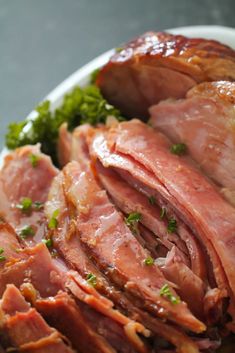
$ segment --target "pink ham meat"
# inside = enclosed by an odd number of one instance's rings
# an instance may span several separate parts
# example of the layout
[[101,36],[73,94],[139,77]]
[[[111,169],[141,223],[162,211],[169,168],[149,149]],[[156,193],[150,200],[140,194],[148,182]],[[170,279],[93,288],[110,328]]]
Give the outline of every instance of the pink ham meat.
[[211,184],[190,164],[182,158],[174,155],[170,153],[169,148],[170,144],[161,134],[148,127],[139,121],[134,120],[132,121],[119,124],[117,127],[106,131],[99,130],[94,136],[92,142],[92,152],[94,156],[99,158],[102,163],[105,167],[113,166],[121,170],[126,170],[145,185],[150,186],[152,190],[156,190],[157,194],[172,204],[179,216],[194,232],[201,242],[202,247],[206,248],[211,260],[217,284],[224,294],[230,296],[230,311],[233,316],[235,286],[234,259],[234,250],[235,212],[233,208],[223,200],[219,194]]
[[216,41],[197,38],[189,38],[179,35],[174,35],[162,32],[148,32],[123,46],[120,51],[113,55],[109,61],[99,73],[96,83],[100,88],[102,93],[109,102],[121,110],[122,113],[130,117],[137,117],[146,118],[148,115],[148,107],[160,101],[169,98],[183,98],[189,89],[198,83],[206,81],[223,80],[235,81],[235,52],[230,48]]
[[8,283],[12,283],[19,287],[25,282],[31,283],[40,293],[43,298],[49,295],[54,295],[62,288],[63,279],[59,270],[51,261],[51,257],[45,245],[41,243],[32,248],[22,249],[16,238],[16,236],[12,228],[6,224],[0,226],[0,243],[4,251],[5,261],[0,261],[0,294],[2,295]]
[[[40,152],[40,148],[39,144],[34,146],[27,146],[19,148],[5,157],[4,164],[0,172],[0,216],[3,218],[15,228],[17,234],[20,235],[23,229],[30,226],[33,230],[34,236],[29,236],[24,238],[24,242],[30,246],[34,245],[43,238],[45,230],[43,208],[43,204],[46,200],[51,183],[55,175],[57,175],[58,171],[53,165],[50,158]],[[33,203],[29,211],[25,212],[17,208],[17,205],[20,204],[23,198],[30,198]],[[42,203],[42,207],[38,209],[34,204],[34,202],[38,202]],[[36,158],[36,164],[32,163],[31,158]]]
[[[167,224],[160,216],[160,210],[155,203],[153,206],[146,197],[134,189],[132,188],[113,172],[104,168],[99,163],[97,166],[98,176],[102,183],[102,184],[111,196],[117,206],[127,214],[133,212],[137,212],[141,214],[140,222],[153,231],[157,235],[162,238],[162,243],[171,250],[168,254],[162,270],[167,280],[177,285],[179,295],[189,306],[192,312],[196,313],[197,317],[202,317],[203,313],[203,300],[205,292],[203,281],[189,268],[190,264],[187,257],[180,249],[184,246],[184,242],[181,246],[179,235],[175,234],[169,234],[167,231]],[[191,265],[194,261],[194,257],[199,263],[200,259],[203,267],[202,255],[198,247],[194,248],[198,256],[192,256]],[[177,244],[177,256],[175,256],[176,249],[174,242]],[[189,250],[192,248],[191,240]],[[164,238],[170,238],[169,240],[165,240]],[[203,268],[200,273],[204,273]],[[142,234],[140,228],[140,234]]]
[[[63,192],[64,177],[61,172],[54,180],[49,195],[49,200],[46,205],[47,216],[50,218],[56,208],[64,211],[59,213],[58,222],[58,229],[54,230],[53,235],[53,239],[54,245],[59,252],[70,266],[78,271],[82,276],[87,277],[87,274],[92,273],[96,276],[96,290],[104,294],[113,301],[116,307],[127,313],[129,318],[140,321],[157,336],[163,337],[177,347],[179,353],[198,353],[197,346],[187,336],[177,329],[163,323],[159,320],[151,318],[149,314],[133,306],[132,302],[126,298],[124,294],[115,289],[103,276],[93,264],[90,257],[87,256],[84,248],[78,239],[76,228],[73,225],[71,233],[70,228],[67,228],[69,223],[68,218],[68,208]],[[87,297],[87,304],[91,305],[93,304],[99,312],[103,306],[100,301],[91,300],[91,296]],[[110,303],[105,305],[104,309],[107,316],[117,315],[111,310]],[[65,285],[74,293],[75,297],[79,297],[76,286],[72,283]],[[131,324],[128,329],[133,341],[134,326]],[[80,276],[76,275],[76,284],[78,279],[81,286],[81,280]],[[94,295],[94,289],[89,286],[92,295]],[[70,223],[74,224],[74,220],[70,218]],[[116,321],[124,319],[116,317]],[[44,314],[48,307],[46,303]],[[73,339],[68,336],[71,340],[74,343]],[[54,305],[50,302],[50,306]],[[98,297],[96,292],[95,297]]]
[[[169,319],[189,328],[193,331],[198,332],[204,330],[204,325],[193,317],[187,308],[186,304],[182,302],[177,305],[172,304],[160,294],[160,290],[166,282],[165,278],[156,266],[144,266],[144,260],[149,256],[136,240],[121,216],[115,209],[108,199],[106,193],[97,184],[92,173],[78,163],[72,162],[64,168],[63,172],[65,176],[65,190],[69,201],[73,204],[77,211],[77,223],[78,231],[81,241],[88,247],[92,257],[96,259],[100,266],[109,276],[115,282],[126,290],[138,296],[145,298],[145,305],[150,304],[152,310],[161,316]],[[131,258],[133,266],[127,266]],[[173,295],[176,295],[172,288]]]
[[55,352],[62,353],[70,353],[74,352],[71,347],[64,342],[63,337],[56,329],[49,327],[40,314],[27,303],[17,288],[13,285],[8,285],[0,303],[1,317],[1,329],[7,336],[9,345],[21,352],[27,352],[31,353],[35,352],[40,353],[51,353]]
[[182,258],[188,264],[189,261],[196,276],[204,279],[205,275],[205,270],[203,260],[203,255],[198,243],[182,223],[178,225],[177,232],[178,234],[167,232],[167,223],[166,216],[161,219],[161,210],[157,204],[156,200],[154,198],[154,205],[151,204],[151,198],[148,198],[137,191],[130,186],[119,176],[106,168],[103,168],[102,165],[97,163],[96,172],[102,184],[113,199],[115,203],[124,213],[128,214],[132,212],[137,212],[141,214],[140,222],[146,227],[150,229],[154,234],[160,238],[163,245],[170,250],[176,244]]
[[151,116],[150,123],[154,127],[165,134],[171,139],[173,143],[185,143],[191,156],[200,166],[205,173],[211,178],[222,188],[222,192],[231,203],[235,204],[235,140],[234,136],[235,100],[235,83],[220,81],[221,82],[204,83],[200,84],[189,91],[186,99],[171,101],[165,101],[151,107],[149,111]]
[[[100,321],[109,322],[108,326],[113,326],[112,338],[108,337],[111,341],[114,340],[114,343],[118,341],[117,336],[123,336],[122,342],[123,348],[129,347],[128,353],[133,353],[138,352],[143,353],[147,352],[143,343],[135,331],[140,332],[147,332],[142,325],[136,323],[123,315],[113,308],[113,304],[99,294],[76,274],[63,272],[57,265],[58,261],[53,261],[45,245],[39,244],[33,247],[22,250],[15,236],[13,229],[5,224],[4,231],[0,232],[2,239],[7,239],[4,244],[5,248],[4,253],[6,257],[5,261],[1,262],[0,275],[0,287],[2,294],[8,283],[13,283],[28,295],[37,308],[39,295],[42,302],[48,300],[49,296],[55,305],[56,303],[55,296],[59,293],[66,295],[65,290],[71,292],[77,301],[77,312],[76,317],[79,318],[79,309],[83,311],[82,320],[86,320],[86,311],[90,311],[90,321],[84,326],[81,322],[81,317],[76,324],[77,332],[87,329],[87,335],[90,335],[90,339],[97,336],[97,342],[95,346],[99,352],[106,353],[112,353],[114,352],[110,345],[99,335],[99,329],[96,334],[95,328],[92,328],[92,314],[95,321],[98,315]],[[62,315],[63,309],[56,306],[55,316],[50,317],[50,320],[56,320],[57,315]],[[124,326],[132,324],[133,328],[130,335],[126,337]],[[69,305],[73,302],[71,298],[70,302],[67,295],[67,310],[68,314],[75,309]],[[63,332],[67,332],[67,323],[58,328]],[[83,342],[83,336],[78,335],[76,341],[76,348],[79,341]],[[119,352],[128,352],[120,348]],[[86,352],[80,347],[79,351]],[[136,345],[136,350],[132,347]],[[17,245],[17,251],[14,250]]]

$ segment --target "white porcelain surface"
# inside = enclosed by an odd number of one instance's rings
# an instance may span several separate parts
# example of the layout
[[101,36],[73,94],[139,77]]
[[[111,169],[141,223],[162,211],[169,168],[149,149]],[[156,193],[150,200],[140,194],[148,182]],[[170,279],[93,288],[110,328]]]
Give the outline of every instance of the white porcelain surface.
[[[84,86],[89,83],[90,75],[94,70],[98,68],[103,66],[114,52],[114,49],[111,49],[93,60],[75,72],[60,84],[51,92],[44,98],[51,102],[51,109],[53,110],[58,107],[61,103],[64,95],[70,91],[77,85]],[[181,34],[190,37],[198,37],[210,39],[214,39],[219,41],[230,46],[235,49],[235,29],[226,27],[218,26],[191,26],[187,27],[182,27],[171,29],[165,30],[174,34]],[[27,119],[34,119],[37,114],[34,110],[28,115]],[[6,152],[6,149],[4,149],[0,155],[0,165],[2,160],[2,159]]]

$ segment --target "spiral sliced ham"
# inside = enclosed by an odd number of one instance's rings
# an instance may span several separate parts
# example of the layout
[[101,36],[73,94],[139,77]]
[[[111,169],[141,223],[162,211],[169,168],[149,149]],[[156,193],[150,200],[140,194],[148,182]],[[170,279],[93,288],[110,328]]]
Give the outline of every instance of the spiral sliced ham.
[[126,115],[130,117],[137,117],[146,118],[148,115],[148,108],[162,100],[169,98],[182,98],[186,96],[187,91],[198,83],[206,81],[222,80],[235,81],[235,52],[230,48],[216,41],[197,38],[189,38],[179,35],[174,35],[162,32],[148,32],[128,43],[115,54],[111,58],[98,75],[97,83],[106,99],[112,104],[117,107]]
[[169,150],[170,144],[161,134],[137,120],[122,123],[113,128],[95,132],[91,143],[93,155],[100,160],[105,167],[113,167],[118,170],[126,170],[136,179],[156,192],[156,198],[163,199],[170,203],[179,217],[190,227],[203,248],[205,248],[213,265],[214,276],[218,286],[226,296],[230,297],[231,312],[233,314],[235,286],[233,266],[234,254],[233,243],[234,245],[235,214],[234,209],[227,203],[223,199],[214,187],[192,165],[182,158],[174,155]]

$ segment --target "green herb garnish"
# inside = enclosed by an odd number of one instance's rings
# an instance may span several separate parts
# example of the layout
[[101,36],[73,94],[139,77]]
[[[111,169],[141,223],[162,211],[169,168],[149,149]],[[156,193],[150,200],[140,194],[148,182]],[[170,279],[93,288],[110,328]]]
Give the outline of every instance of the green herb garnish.
[[185,154],[187,150],[187,146],[183,143],[179,143],[177,144],[173,144],[170,149],[171,153],[174,154],[179,155],[183,155]]
[[154,263],[154,259],[153,258],[149,256],[150,257],[148,257],[144,260],[144,264],[148,266],[152,266]]
[[33,205],[36,210],[40,210],[43,209],[44,205],[43,202],[35,201],[33,204]]
[[167,229],[168,233],[172,233],[176,231],[177,229],[177,223],[176,219],[172,218],[170,220],[169,218]]
[[27,237],[31,237],[35,235],[35,233],[34,229],[30,226],[24,226],[21,230],[19,234],[19,235],[22,239],[26,239]]
[[137,212],[133,212],[128,215],[129,216],[125,218],[125,222],[132,232],[135,235],[139,234],[138,226],[138,222],[139,222],[141,218],[141,214]]
[[169,300],[172,304],[176,304],[180,303],[180,298],[174,296],[172,293],[168,284],[165,284],[160,290],[160,296],[162,296],[168,299],[169,299]]
[[97,279],[95,275],[91,273],[89,273],[86,278],[87,282],[94,287],[97,285]]
[[48,247],[46,248],[51,248],[53,245],[53,241],[50,237],[50,239],[42,239],[42,242]]
[[2,254],[4,253],[4,249],[2,248],[0,248],[0,260],[1,262],[6,260],[6,257],[3,255]]
[[129,225],[133,224],[135,222],[139,222],[141,218],[141,214],[137,212],[132,212],[134,213],[130,213],[125,219],[126,224]]
[[150,196],[148,199],[150,204],[153,205],[157,204],[156,203],[156,198],[154,196]]
[[165,217],[166,213],[166,208],[164,207],[161,208],[160,218],[163,219]]
[[49,221],[48,225],[49,229],[53,229],[57,228],[58,224],[58,222],[57,218],[59,214],[59,209],[56,209],[53,213],[51,219]]
[[115,47],[115,52],[118,53],[122,52],[124,48],[122,47],[117,47],[116,49]]
[[32,200],[30,198],[26,197],[25,197],[21,199],[20,203],[16,205],[16,208],[20,209],[23,212],[29,212],[31,210],[32,204]]
[[70,130],[82,123],[88,123],[94,125],[100,123],[104,123],[109,115],[115,116],[118,120],[123,120],[119,110],[110,105],[102,96],[98,87],[94,85],[91,85],[84,88],[76,87],[68,94],[64,98],[62,105],[52,113],[50,110],[50,101],[43,101],[36,109],[36,114],[34,118],[18,123],[11,123],[8,128],[8,132],[6,136],[6,144],[9,149],[13,149],[28,144],[35,144],[40,142],[44,153],[51,155],[54,161],[57,162],[57,143],[59,128],[63,122],[67,122]]
[[40,159],[40,157],[39,156],[34,154],[30,154],[29,157],[29,159],[31,163],[33,168],[36,168],[38,164],[38,162]]

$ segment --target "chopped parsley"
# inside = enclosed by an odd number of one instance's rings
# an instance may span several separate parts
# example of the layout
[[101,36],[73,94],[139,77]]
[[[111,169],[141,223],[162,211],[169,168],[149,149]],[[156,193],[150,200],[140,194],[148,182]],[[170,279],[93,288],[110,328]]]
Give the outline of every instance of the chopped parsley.
[[89,273],[88,275],[87,273],[86,279],[89,284],[94,287],[97,285],[97,279],[95,275],[91,273]]
[[43,209],[44,205],[43,202],[35,201],[33,205],[35,209],[35,210],[39,210]]
[[48,225],[49,229],[56,229],[58,225],[58,221],[57,218],[59,214],[59,209],[56,209],[53,213],[51,219],[49,221]]
[[27,237],[31,237],[35,235],[35,233],[34,229],[30,226],[24,226],[21,230],[19,234],[19,235],[22,239],[26,239]]
[[127,225],[130,225],[135,222],[139,222],[141,218],[141,214],[137,212],[132,212],[134,213],[130,213],[125,219]]
[[160,290],[160,296],[162,296],[166,298],[173,304],[178,304],[180,303],[180,299],[179,297],[175,297],[172,293],[168,284],[165,284]]
[[25,197],[21,199],[20,203],[16,205],[16,208],[20,209],[23,212],[27,212],[31,211],[32,203],[32,202],[31,198]]
[[50,239],[42,239],[42,242],[48,247],[46,248],[51,248],[53,245],[53,241],[50,237]]
[[149,256],[150,257],[148,257],[144,260],[144,264],[147,266],[152,266],[154,263],[154,259],[153,258]]
[[130,229],[134,235],[139,234],[138,226],[138,222],[139,222],[141,218],[141,214],[137,212],[132,212],[134,213],[130,213],[126,218],[125,216],[125,222]]
[[166,213],[166,208],[164,207],[161,208],[160,218],[163,219],[165,217]]
[[57,144],[59,129],[62,123],[66,122],[70,130],[79,125],[85,123],[95,125],[99,123],[104,123],[109,115],[115,116],[119,120],[124,120],[121,116],[120,111],[111,105],[105,100],[97,86],[92,84],[84,88],[76,87],[69,93],[64,98],[62,105],[52,113],[50,109],[50,101],[44,101],[35,108],[36,114],[34,118],[30,118],[18,123],[11,123],[8,128],[8,132],[6,135],[6,146],[10,149],[14,149],[23,145],[41,143],[42,152],[48,154],[53,158],[54,162],[57,162]]
[[124,48],[122,47],[117,47],[116,49],[115,47],[115,52],[118,53],[122,52]]
[[172,233],[176,231],[177,229],[177,223],[176,219],[172,218],[170,220],[169,218],[167,229],[168,233]]
[[153,205],[157,204],[156,203],[156,198],[154,196],[150,196],[148,199],[150,204]]
[[36,168],[38,164],[38,162],[40,159],[40,157],[39,156],[34,154],[30,154],[29,157],[30,163],[31,163],[33,168]]
[[0,260],[1,262],[6,260],[6,257],[3,255],[2,254],[4,253],[4,249],[2,248],[0,248]]
[[177,144],[173,144],[170,149],[170,152],[173,154],[180,155],[178,156],[183,155],[185,154],[187,150],[187,146],[183,143],[179,143]]

